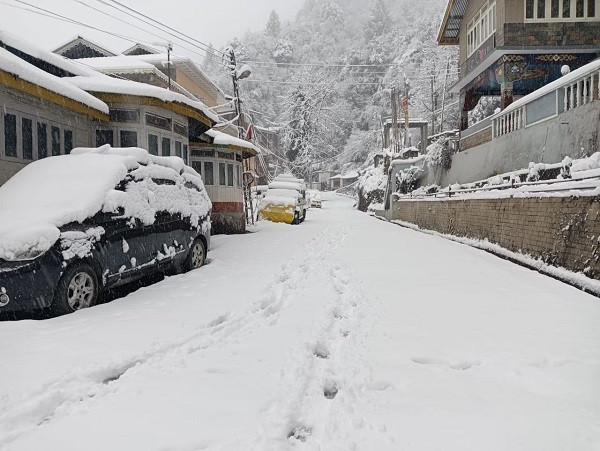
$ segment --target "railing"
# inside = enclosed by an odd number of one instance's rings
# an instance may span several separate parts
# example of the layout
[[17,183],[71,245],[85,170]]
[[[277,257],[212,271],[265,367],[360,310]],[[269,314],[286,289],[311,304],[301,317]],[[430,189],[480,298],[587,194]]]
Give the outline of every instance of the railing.
[[[395,192],[396,199],[442,198],[457,196],[463,194],[508,190],[506,189],[525,188],[522,192],[552,193],[568,191],[584,191],[597,190],[600,185],[600,175],[591,176],[571,179],[563,179],[545,180],[526,182],[519,182],[513,181],[501,184],[470,188],[465,188],[453,190],[449,187],[441,191],[429,193],[423,193],[413,194],[412,192],[405,195]],[[586,182],[594,180],[597,183],[581,184],[577,182]],[[560,186],[567,183],[572,185],[567,187]],[[537,187],[542,187],[545,189],[534,189]],[[546,186],[552,186],[548,190]]]
[[460,138],[463,139],[473,135],[492,126],[492,121],[491,117],[488,117],[476,123],[467,129],[460,132]]
[[581,68],[518,100],[501,112],[491,117],[493,124],[493,139],[497,138],[557,116],[561,114],[600,99],[600,59]]

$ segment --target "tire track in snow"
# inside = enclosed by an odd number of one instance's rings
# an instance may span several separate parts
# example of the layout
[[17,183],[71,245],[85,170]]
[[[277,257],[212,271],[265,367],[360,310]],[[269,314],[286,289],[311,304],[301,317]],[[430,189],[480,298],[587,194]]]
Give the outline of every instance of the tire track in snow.
[[324,230],[306,244],[302,256],[284,264],[281,270],[267,286],[261,299],[253,304],[244,313],[227,312],[196,329],[193,334],[179,340],[158,344],[136,356],[117,362],[113,362],[87,367],[46,383],[35,392],[13,399],[4,399],[0,405],[0,449],[6,449],[7,445],[21,437],[60,418],[68,416],[83,403],[91,402],[101,397],[117,393],[120,380],[127,377],[143,377],[144,370],[149,367],[172,368],[175,362],[185,359],[188,355],[203,351],[217,344],[226,345],[253,334],[263,326],[276,324],[281,314],[298,290],[302,288],[314,261],[322,260],[335,247],[344,240],[345,235],[331,221]]

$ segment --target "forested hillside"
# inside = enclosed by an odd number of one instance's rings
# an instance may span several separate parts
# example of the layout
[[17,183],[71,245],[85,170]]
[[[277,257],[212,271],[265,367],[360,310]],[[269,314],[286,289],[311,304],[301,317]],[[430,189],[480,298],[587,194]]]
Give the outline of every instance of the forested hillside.
[[[246,110],[251,110],[256,122],[264,126],[281,128],[282,151],[291,162],[294,172],[304,176],[317,169],[333,169],[341,171],[361,166],[373,152],[381,149],[381,122],[391,115],[390,94],[392,86],[410,89],[410,117],[432,120],[432,98],[440,111],[443,100],[446,106],[444,128],[456,126],[456,99],[443,94],[444,85],[449,87],[456,79],[456,47],[439,47],[435,41],[446,2],[442,0],[374,0],[370,2],[355,0],[307,0],[293,23],[282,23],[274,11],[264,29],[231,41],[239,64],[247,63],[252,66],[254,76],[241,82],[241,95]],[[205,60],[205,68],[229,92],[231,83],[223,70],[221,62],[216,57]],[[439,126],[440,114],[438,110],[436,120]]]

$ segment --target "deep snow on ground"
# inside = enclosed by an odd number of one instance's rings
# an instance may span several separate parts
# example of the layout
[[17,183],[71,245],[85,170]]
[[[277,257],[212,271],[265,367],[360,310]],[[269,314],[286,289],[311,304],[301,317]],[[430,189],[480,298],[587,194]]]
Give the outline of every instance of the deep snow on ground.
[[567,285],[464,245],[386,223],[352,209],[352,199],[325,196],[322,211],[310,209],[306,222],[298,226],[260,222],[251,234],[215,237],[207,267],[171,278],[112,302],[57,319],[0,323],[0,450],[247,450],[317,449],[322,450],[598,450],[600,440],[600,301]]

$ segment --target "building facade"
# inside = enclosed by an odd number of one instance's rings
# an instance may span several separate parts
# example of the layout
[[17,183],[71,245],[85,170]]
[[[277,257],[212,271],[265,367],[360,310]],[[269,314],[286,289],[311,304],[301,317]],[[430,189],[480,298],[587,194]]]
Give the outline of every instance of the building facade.
[[511,104],[515,99],[528,94],[557,79],[562,75],[561,68],[566,64],[572,71],[588,63],[600,56],[600,0],[450,0],[438,35],[438,44],[443,45],[459,45],[459,80],[451,90],[460,94],[461,130],[469,128],[468,114],[478,103],[482,96],[500,96],[502,110]]

